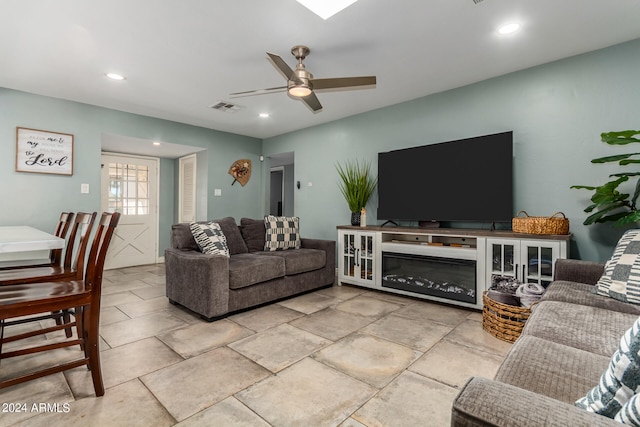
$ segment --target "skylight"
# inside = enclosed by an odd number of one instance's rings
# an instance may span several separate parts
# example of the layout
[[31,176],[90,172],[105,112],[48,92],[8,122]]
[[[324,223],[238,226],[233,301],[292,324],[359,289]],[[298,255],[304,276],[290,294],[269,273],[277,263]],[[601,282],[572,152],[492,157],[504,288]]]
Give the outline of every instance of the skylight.
[[346,8],[358,0],[297,0],[298,2],[306,7],[317,15],[326,20],[335,14]]

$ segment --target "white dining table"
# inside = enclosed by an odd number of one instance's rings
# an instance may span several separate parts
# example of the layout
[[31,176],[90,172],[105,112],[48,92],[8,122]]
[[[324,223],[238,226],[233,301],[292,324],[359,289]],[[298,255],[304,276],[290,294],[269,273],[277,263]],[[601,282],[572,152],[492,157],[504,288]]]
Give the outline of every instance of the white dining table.
[[44,259],[49,257],[49,250],[64,248],[65,244],[65,240],[52,234],[40,230],[30,226],[0,226],[0,261],[32,259]]

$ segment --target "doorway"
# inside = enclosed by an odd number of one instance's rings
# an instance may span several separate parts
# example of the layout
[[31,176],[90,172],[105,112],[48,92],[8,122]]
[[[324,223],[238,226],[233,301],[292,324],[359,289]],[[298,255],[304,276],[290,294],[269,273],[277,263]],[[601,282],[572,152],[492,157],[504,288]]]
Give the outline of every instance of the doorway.
[[279,216],[283,216],[284,198],[284,167],[281,166],[271,168],[270,175],[270,207],[269,211],[270,215]]
[[158,167],[159,159],[136,156],[130,156],[115,154],[102,154],[101,189],[101,202],[103,211],[112,212],[120,212],[122,216],[112,238],[104,267],[111,269],[157,263],[158,231]]
[[269,156],[270,177],[269,186],[269,203],[268,210],[271,215],[284,216],[294,216],[294,174],[295,170],[294,165],[294,152],[288,152]]

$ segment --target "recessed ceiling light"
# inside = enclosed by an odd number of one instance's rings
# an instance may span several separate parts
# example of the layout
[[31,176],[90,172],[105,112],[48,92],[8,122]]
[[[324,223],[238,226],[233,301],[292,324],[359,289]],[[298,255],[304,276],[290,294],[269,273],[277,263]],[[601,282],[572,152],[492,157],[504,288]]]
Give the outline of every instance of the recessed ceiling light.
[[153,142],[153,145],[155,146],[159,146],[162,144],[159,142]]
[[320,17],[325,20],[349,6],[358,0],[297,0],[298,2],[306,7]]
[[502,35],[506,35],[511,34],[517,32],[520,28],[520,24],[518,23],[509,23],[498,28],[498,33]]
[[268,113],[260,113],[259,116],[261,118],[266,118],[270,117],[270,114]]
[[125,77],[119,74],[115,73],[106,73],[106,76],[111,79],[114,80],[119,80],[117,81],[125,80]]

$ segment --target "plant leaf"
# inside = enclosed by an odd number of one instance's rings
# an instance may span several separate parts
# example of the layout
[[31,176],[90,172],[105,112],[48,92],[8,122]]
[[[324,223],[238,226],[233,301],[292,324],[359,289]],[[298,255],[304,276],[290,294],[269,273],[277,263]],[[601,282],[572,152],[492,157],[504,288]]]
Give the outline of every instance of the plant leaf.
[[616,220],[615,225],[617,226],[621,226],[626,225],[631,223],[635,223],[640,221],[640,213],[639,211],[635,211],[631,213],[627,213]]
[[613,162],[616,162],[627,159],[632,156],[640,153],[629,153],[627,154],[623,154],[608,156],[603,157],[594,159],[591,160],[591,163],[597,164]]
[[[585,225],[590,225],[594,223],[601,222],[612,221],[617,220],[617,216],[613,219],[605,219],[609,217],[604,216],[610,212],[619,208],[624,207],[624,203],[615,203],[610,205],[609,205],[588,216],[583,223]],[[626,214],[626,212],[623,213]]]
[[628,130],[624,131],[618,131],[602,133],[601,138],[602,142],[612,145],[624,145],[636,142],[640,142],[640,138],[633,138],[637,135],[640,136],[640,130]]

